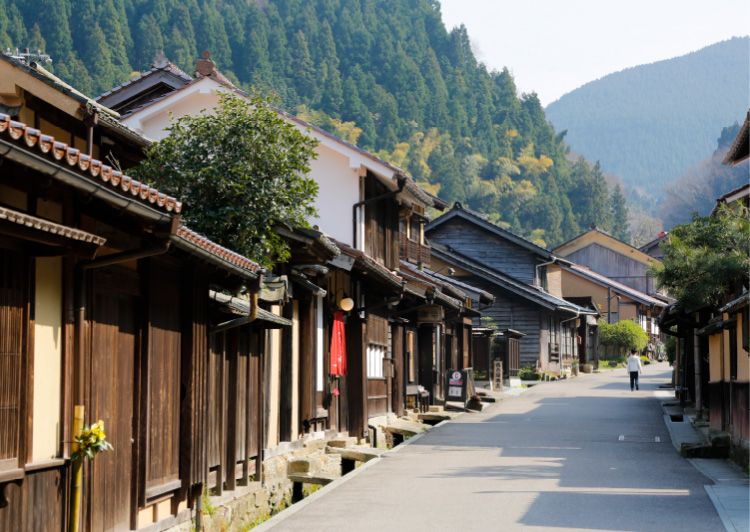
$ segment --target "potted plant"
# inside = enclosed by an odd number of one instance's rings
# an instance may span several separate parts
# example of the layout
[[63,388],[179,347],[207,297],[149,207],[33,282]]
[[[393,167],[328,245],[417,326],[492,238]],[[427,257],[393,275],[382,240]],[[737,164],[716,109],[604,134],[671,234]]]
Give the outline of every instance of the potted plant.
[[577,376],[579,375],[579,361],[577,360],[573,360],[572,363],[571,367],[571,371],[572,375]]

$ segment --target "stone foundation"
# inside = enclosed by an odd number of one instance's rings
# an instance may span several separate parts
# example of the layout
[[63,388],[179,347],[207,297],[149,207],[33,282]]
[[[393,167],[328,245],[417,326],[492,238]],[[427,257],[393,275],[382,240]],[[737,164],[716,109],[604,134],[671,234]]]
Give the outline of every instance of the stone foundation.
[[[274,456],[263,462],[264,485],[257,482],[233,492],[226,491],[219,497],[207,495],[203,499],[202,532],[246,532],[291,505],[293,483],[286,477],[290,470],[290,462],[296,459],[303,458],[309,460],[311,471],[329,474],[335,476],[341,476],[341,456],[336,454],[325,454],[326,438],[306,442],[303,447],[285,454]],[[190,519],[168,529],[169,532],[191,532],[195,530],[195,519],[196,513],[193,508]],[[320,488],[306,485],[304,491],[306,496]]]

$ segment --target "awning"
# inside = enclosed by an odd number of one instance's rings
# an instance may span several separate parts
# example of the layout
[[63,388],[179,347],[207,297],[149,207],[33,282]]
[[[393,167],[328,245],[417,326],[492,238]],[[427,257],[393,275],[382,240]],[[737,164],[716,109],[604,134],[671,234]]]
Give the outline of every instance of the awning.
[[[209,292],[209,298],[223,306],[230,312],[245,317],[249,317],[250,311],[250,302],[244,299],[211,290]],[[261,321],[257,325],[267,328],[279,328],[287,326],[292,326],[292,321],[286,318],[282,317],[258,307],[256,322]],[[236,324],[241,325],[241,321]]]
[[0,233],[50,246],[79,249],[86,255],[93,257],[97,250],[106,243],[106,239],[97,235],[56,223],[5,207],[0,207]]

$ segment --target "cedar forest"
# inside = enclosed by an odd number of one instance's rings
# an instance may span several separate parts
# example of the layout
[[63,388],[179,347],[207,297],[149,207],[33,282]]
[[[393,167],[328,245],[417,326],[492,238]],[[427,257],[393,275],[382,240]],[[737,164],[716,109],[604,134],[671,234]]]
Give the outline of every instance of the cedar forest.
[[437,0],[81,0],[0,0],[0,43],[1,47],[38,49],[54,58],[49,70],[86,94],[94,97],[148,69],[158,50],[187,73],[206,49],[224,75],[241,88],[256,87],[279,98],[278,106],[406,170],[422,187],[449,202],[457,201],[487,216],[492,221],[549,248],[577,236],[594,224],[629,242],[626,201],[618,185],[610,191],[598,164],[569,160],[563,132],[554,132],[535,93],[518,95],[510,71],[490,71],[473,55],[469,36],[464,27],[446,31]]

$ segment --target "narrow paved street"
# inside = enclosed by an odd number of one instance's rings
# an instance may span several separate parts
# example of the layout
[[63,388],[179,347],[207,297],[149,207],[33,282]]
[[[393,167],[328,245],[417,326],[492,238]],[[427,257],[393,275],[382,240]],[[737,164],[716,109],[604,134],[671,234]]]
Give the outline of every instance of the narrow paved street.
[[290,515],[272,528],[274,532],[347,530],[358,531],[408,530],[415,531],[574,531],[720,531],[725,530],[703,486],[710,482],[674,450],[664,424],[659,399],[653,394],[660,384],[668,381],[670,374],[667,364],[645,366],[640,391],[631,393],[624,369],[539,385],[516,397],[509,397],[479,414],[465,415],[458,420],[439,427],[358,474],[306,506],[289,510]]

